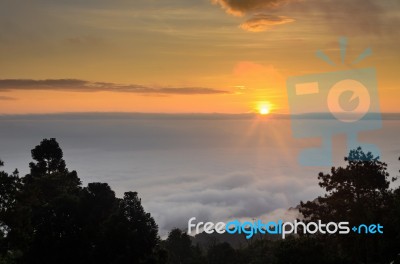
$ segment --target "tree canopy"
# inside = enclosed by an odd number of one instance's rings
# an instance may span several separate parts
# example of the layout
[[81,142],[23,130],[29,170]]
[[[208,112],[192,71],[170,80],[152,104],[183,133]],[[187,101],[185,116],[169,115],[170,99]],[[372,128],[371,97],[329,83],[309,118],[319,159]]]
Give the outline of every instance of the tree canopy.
[[29,165],[31,172],[20,179],[17,171],[10,175],[4,172],[0,172],[0,257],[0,263],[110,263],[153,263],[155,253],[159,245],[158,227],[150,214],[146,213],[136,192],[126,192],[122,199],[116,197],[114,192],[107,183],[89,183],[87,187],[83,187],[76,171],[69,171],[63,158],[63,153],[57,141],[52,138],[45,139],[31,151],[33,160]]
[[345,236],[338,235],[322,236],[318,237],[320,243],[327,250],[331,250],[335,255],[348,260],[349,263],[378,263],[392,259],[398,254],[400,250],[392,245],[400,245],[398,226],[394,222],[399,220],[400,214],[398,214],[399,188],[395,191],[390,188],[390,183],[396,181],[396,177],[391,178],[387,170],[387,164],[381,161],[370,153],[366,153],[360,148],[351,151],[345,160],[348,164],[344,167],[333,167],[329,173],[320,173],[318,177],[320,186],[326,191],[325,195],[314,200],[300,203],[300,211],[307,220],[320,220],[324,222],[334,222],[349,221],[350,227],[362,224],[380,224],[384,226],[384,233],[380,236],[374,236],[370,234],[357,234],[351,233]]

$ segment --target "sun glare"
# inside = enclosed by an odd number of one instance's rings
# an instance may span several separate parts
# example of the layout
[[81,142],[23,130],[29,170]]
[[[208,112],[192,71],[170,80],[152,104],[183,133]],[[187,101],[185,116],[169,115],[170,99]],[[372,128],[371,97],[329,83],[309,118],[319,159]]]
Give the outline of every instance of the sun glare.
[[263,104],[259,104],[258,109],[258,111],[260,115],[266,115],[270,113],[270,108],[269,104],[265,103],[261,103]]
[[264,106],[265,107],[262,107],[259,111],[260,114],[265,115],[269,114],[270,111],[269,111],[268,107]]

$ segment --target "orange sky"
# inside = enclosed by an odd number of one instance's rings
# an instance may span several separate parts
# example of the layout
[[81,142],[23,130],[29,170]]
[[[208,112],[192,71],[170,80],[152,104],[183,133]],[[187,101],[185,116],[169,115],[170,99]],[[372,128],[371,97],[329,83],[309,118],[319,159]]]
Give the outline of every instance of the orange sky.
[[[97,1],[61,3],[46,1],[35,3],[19,1],[0,3],[0,42],[0,113],[104,112],[111,111],[134,112],[243,113],[256,111],[261,101],[269,105],[273,113],[289,113],[286,92],[286,79],[291,76],[328,72],[353,68],[376,67],[381,108],[383,112],[400,112],[398,100],[400,93],[397,87],[400,78],[397,72],[400,54],[398,50],[399,4],[394,1],[383,1],[379,4],[357,0],[351,3],[341,0],[344,7],[337,7],[334,1],[328,1],[332,6],[322,6],[316,1],[290,1],[271,7],[271,1],[253,1],[248,6],[224,0],[204,1],[171,0],[163,2],[139,0],[130,2],[101,0]],[[346,62],[341,66],[338,39],[343,35],[349,38]],[[41,80],[57,80],[73,79],[85,81],[84,87],[73,84],[43,84]],[[367,47],[372,47],[373,55],[353,67],[350,63]],[[320,48],[340,66],[331,66],[316,57],[315,53]],[[353,12],[351,17],[342,13]],[[132,87],[128,92],[123,87]]]

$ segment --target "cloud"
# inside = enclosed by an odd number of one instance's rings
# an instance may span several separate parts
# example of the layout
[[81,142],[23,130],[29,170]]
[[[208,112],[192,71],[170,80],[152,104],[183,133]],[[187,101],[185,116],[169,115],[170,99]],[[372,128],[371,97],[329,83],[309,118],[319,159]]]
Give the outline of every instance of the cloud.
[[289,2],[289,0],[245,0],[247,1],[239,0],[212,0],[213,3],[221,6],[227,13],[238,16],[242,16],[250,12],[258,12],[261,10],[270,10],[275,9]]
[[289,23],[295,20],[284,16],[279,16],[270,14],[277,11],[282,7],[286,5],[290,2],[298,1],[296,0],[250,0],[246,1],[238,0],[212,0],[213,3],[219,5],[229,14],[236,16],[250,16],[245,22],[240,25],[240,28],[247,31],[254,32],[261,32],[270,29],[274,26]]
[[[279,120],[271,119],[259,126],[255,126],[257,118],[238,116],[237,120],[231,116],[219,115],[178,115],[102,113],[75,113],[69,114],[35,115],[0,115],[0,134],[1,158],[5,163],[5,171],[12,171],[17,167],[23,176],[29,170],[30,150],[44,138],[56,137],[63,149],[68,168],[76,170],[85,185],[89,182],[108,182],[120,198],[125,191],[138,191],[146,211],[152,214],[160,228],[160,232],[163,236],[173,227],[186,228],[188,219],[195,216],[199,221],[223,221],[234,218],[257,218],[275,220],[292,214],[285,209],[296,206],[300,200],[310,200],[322,194],[322,190],[318,185],[317,176],[320,171],[329,171],[327,167],[301,167],[297,165],[297,157],[299,150],[305,147],[305,143],[292,138],[290,120],[283,119]],[[384,126],[379,134],[372,135],[371,142],[379,141],[384,160],[391,165],[398,164],[399,146],[393,143],[398,138],[400,123],[398,117],[390,121],[391,126]],[[336,146],[338,151],[348,152],[344,143]],[[389,166],[390,174],[397,175],[396,166]],[[339,155],[337,165],[343,164],[343,156]],[[327,121],[321,121],[325,126]]]
[[337,34],[369,34],[373,35],[390,34],[393,38],[392,34],[399,32],[399,27],[400,21],[398,16],[398,12],[400,5],[398,1],[390,0],[386,1],[358,0],[349,1],[345,0],[313,0],[305,2],[299,3],[298,8],[310,14],[314,14],[321,15],[325,20],[328,26]]
[[287,17],[281,16],[270,15],[262,14],[258,14],[249,19],[240,25],[240,29],[241,28],[247,31],[254,32],[260,32],[268,30],[272,28],[277,25],[280,25],[290,23],[296,20]]
[[[284,210],[297,205],[302,200],[315,198],[319,188],[316,182],[316,173],[307,168],[300,171],[293,167],[296,156],[293,150],[282,149],[273,128],[281,127],[281,121],[268,123],[268,127],[260,127],[249,134],[249,128],[254,127],[255,118],[238,116],[238,119],[224,118],[220,115],[209,115],[203,118],[189,115],[183,120],[181,115],[106,114],[85,114],[0,116],[0,144],[2,148],[1,158],[6,162],[6,172],[18,168],[22,175],[28,172],[29,150],[40,142],[43,138],[55,137],[62,146],[68,167],[77,171],[85,185],[89,182],[108,182],[120,198],[125,191],[136,190],[142,199],[145,210],[153,215],[160,228],[160,232],[163,236],[173,227],[186,228],[188,218],[195,216],[200,221],[222,221],[232,218],[254,218],[271,213],[280,208]],[[287,119],[284,127],[278,131],[286,140],[285,146],[290,143],[290,123]]]
[[0,92],[16,90],[28,90],[33,91],[37,90],[46,91],[58,91],[81,92],[112,92],[133,93],[142,94],[185,95],[212,94],[225,94],[230,93],[227,91],[203,87],[151,87],[142,85],[130,84],[120,84],[104,82],[93,82],[75,79],[48,79],[44,80],[22,79],[2,79],[0,82]]
[[16,100],[16,98],[7,96],[0,96],[0,100]]
[[[165,192],[165,190],[159,190],[159,195],[150,201],[145,203],[150,212],[154,212],[154,215],[162,231],[169,230],[175,227],[186,228],[188,218],[195,217],[200,221],[225,221],[236,218],[241,219],[277,219],[281,218],[288,213],[287,208],[296,206],[299,203],[300,197],[314,196],[318,192],[317,185],[312,183],[313,179],[297,179],[292,177],[282,176],[274,178],[270,176],[265,179],[259,179],[259,176],[251,172],[239,171],[223,175],[205,175],[199,180],[189,181],[171,182],[164,185],[171,192]],[[304,191],[308,195],[303,195]]]
[[[289,17],[296,16],[296,20],[303,21],[316,20],[320,24],[336,34],[346,35],[355,34],[366,34],[379,36],[385,34],[392,37],[400,32],[400,19],[398,15],[400,8],[400,3],[395,0],[380,1],[368,0],[309,0],[305,1],[299,0],[251,0],[247,1],[239,0],[210,0],[215,4],[219,5],[229,14],[236,16],[245,16],[249,18],[239,26],[243,29],[252,32],[258,32],[267,30],[275,25],[288,23],[295,21]],[[278,17],[277,13],[280,13]]]

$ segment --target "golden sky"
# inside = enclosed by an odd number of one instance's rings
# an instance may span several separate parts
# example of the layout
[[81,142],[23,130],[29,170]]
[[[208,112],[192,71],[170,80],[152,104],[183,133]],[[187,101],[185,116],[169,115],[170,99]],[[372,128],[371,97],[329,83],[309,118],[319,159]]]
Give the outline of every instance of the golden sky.
[[[400,112],[398,101],[400,96],[398,66],[400,59],[399,43],[400,19],[400,3],[395,0],[374,1],[370,0],[190,0],[89,0],[85,1],[47,0],[34,1],[20,0],[0,2],[0,113],[110,112],[237,113],[257,112],[260,104],[266,104],[274,113],[289,113],[285,80],[291,76],[329,72],[347,69],[370,67],[376,68],[381,108],[383,112]],[[338,40],[342,35],[348,37],[348,46],[345,63],[341,64]],[[364,49],[372,47],[373,54],[357,65],[350,64]],[[315,56],[316,50],[323,50],[337,65],[333,67]]]

